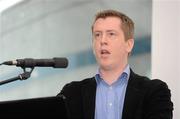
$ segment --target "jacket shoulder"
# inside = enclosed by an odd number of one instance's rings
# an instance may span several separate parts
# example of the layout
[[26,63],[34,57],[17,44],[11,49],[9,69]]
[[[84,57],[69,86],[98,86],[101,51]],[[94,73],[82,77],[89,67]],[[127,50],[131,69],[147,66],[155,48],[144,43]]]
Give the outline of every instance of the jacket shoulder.
[[167,83],[159,79],[151,79],[148,77],[139,75],[132,72],[131,76],[130,74],[130,79],[129,84],[136,88],[145,89],[154,89],[162,87],[161,88],[163,87],[164,88],[168,88]]
[[71,96],[80,94],[82,86],[91,85],[89,84],[94,84],[95,80],[93,76],[92,78],[87,78],[80,81],[73,81],[64,85],[61,91],[58,95],[62,94],[65,95],[71,95]]
[[133,74],[133,76],[131,76],[130,87],[135,90],[141,93],[143,97],[143,101],[142,101],[144,105],[144,109],[146,113],[144,116],[144,118],[148,119],[150,114],[153,117],[161,117],[169,119],[169,118],[166,117],[172,117],[173,103],[171,100],[171,91],[168,86],[166,82],[159,79],[151,79],[147,77],[138,75],[137,74]]
[[92,83],[94,79],[94,77],[90,78],[87,78],[80,81],[73,81],[69,83],[68,83],[62,88],[70,88],[79,87],[86,84]]

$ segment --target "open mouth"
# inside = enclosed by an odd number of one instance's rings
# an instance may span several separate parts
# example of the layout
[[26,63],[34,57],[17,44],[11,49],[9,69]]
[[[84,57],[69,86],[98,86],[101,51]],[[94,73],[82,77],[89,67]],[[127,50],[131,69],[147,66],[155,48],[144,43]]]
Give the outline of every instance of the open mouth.
[[107,50],[103,49],[102,51],[101,49],[101,54],[105,55],[103,54],[107,55],[105,54],[109,54],[111,53]]

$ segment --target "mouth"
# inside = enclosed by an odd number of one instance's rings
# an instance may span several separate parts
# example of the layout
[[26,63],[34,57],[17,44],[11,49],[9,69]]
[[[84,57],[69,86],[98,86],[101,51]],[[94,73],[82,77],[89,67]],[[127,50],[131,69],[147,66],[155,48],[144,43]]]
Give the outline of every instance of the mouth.
[[110,53],[108,50],[102,49],[100,52],[101,55],[109,55]]

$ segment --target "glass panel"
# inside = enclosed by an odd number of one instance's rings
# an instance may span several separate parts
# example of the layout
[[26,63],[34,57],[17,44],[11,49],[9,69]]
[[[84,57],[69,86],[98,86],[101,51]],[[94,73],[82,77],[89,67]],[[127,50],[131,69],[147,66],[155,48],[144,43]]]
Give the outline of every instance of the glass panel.
[[[95,13],[100,10],[107,9],[115,9],[125,13],[133,19],[135,23],[135,47],[131,56],[130,57],[130,65],[135,72],[147,76],[151,77],[151,24],[152,0],[112,0],[114,1],[106,0],[41,0],[25,0],[5,10],[1,13],[0,20],[0,62],[11,60],[26,58],[44,58],[63,57],[67,57],[69,61],[69,66],[65,69],[44,68],[36,67],[29,79],[22,81],[16,81],[0,86],[0,100],[7,100],[28,98],[50,96],[56,95],[66,83],[73,81],[81,80],[85,78],[94,76],[97,70],[96,62],[92,50],[92,45],[91,26]],[[0,68],[1,75],[0,76],[0,81],[2,81],[17,76],[24,71],[19,67],[7,66],[2,65]]]

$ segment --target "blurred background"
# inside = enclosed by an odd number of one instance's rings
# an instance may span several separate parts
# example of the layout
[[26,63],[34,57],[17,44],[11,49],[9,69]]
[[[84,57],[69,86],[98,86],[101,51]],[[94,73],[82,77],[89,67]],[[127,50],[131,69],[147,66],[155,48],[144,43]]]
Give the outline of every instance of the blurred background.
[[[92,42],[91,27],[94,16],[98,11],[106,9],[113,9],[118,10],[126,14],[134,20],[135,24],[135,46],[129,62],[132,69],[137,73],[147,76],[151,78],[151,31],[152,9],[152,0],[73,0],[66,1],[62,0],[16,0],[10,0],[9,4],[1,10],[0,19],[0,62],[11,60],[27,58],[38,58],[68,57],[69,62],[69,66],[65,69],[44,68],[38,67],[34,69],[30,78],[22,81],[19,80],[6,84],[0,86],[0,101],[39,97],[55,96],[62,88],[65,84],[76,80],[80,80],[94,76],[98,68],[92,52]],[[24,71],[19,67],[2,65],[0,68],[1,75],[0,76],[0,81],[2,81],[17,76]],[[0,0],[0,5],[4,6],[9,0]]]
[[[94,76],[98,67],[92,52],[92,44],[91,27],[95,13],[101,10],[108,9],[114,9],[123,12],[133,19],[135,23],[135,46],[129,61],[131,68],[137,73],[153,79],[160,79],[166,82],[170,89],[174,106],[173,119],[180,119],[180,62],[180,4],[180,0],[66,0],[0,0],[0,63],[6,61],[27,58],[42,58],[67,57],[69,61],[69,64],[67,68],[61,68],[57,69],[49,67],[42,68],[38,66],[34,69],[30,78],[22,81],[18,80],[4,85],[0,85],[0,101],[17,100],[31,98],[53,96],[57,95],[65,84],[74,81],[85,79],[85,78]],[[12,66],[8,66],[0,65],[0,82],[17,76],[24,72],[20,67]]]

